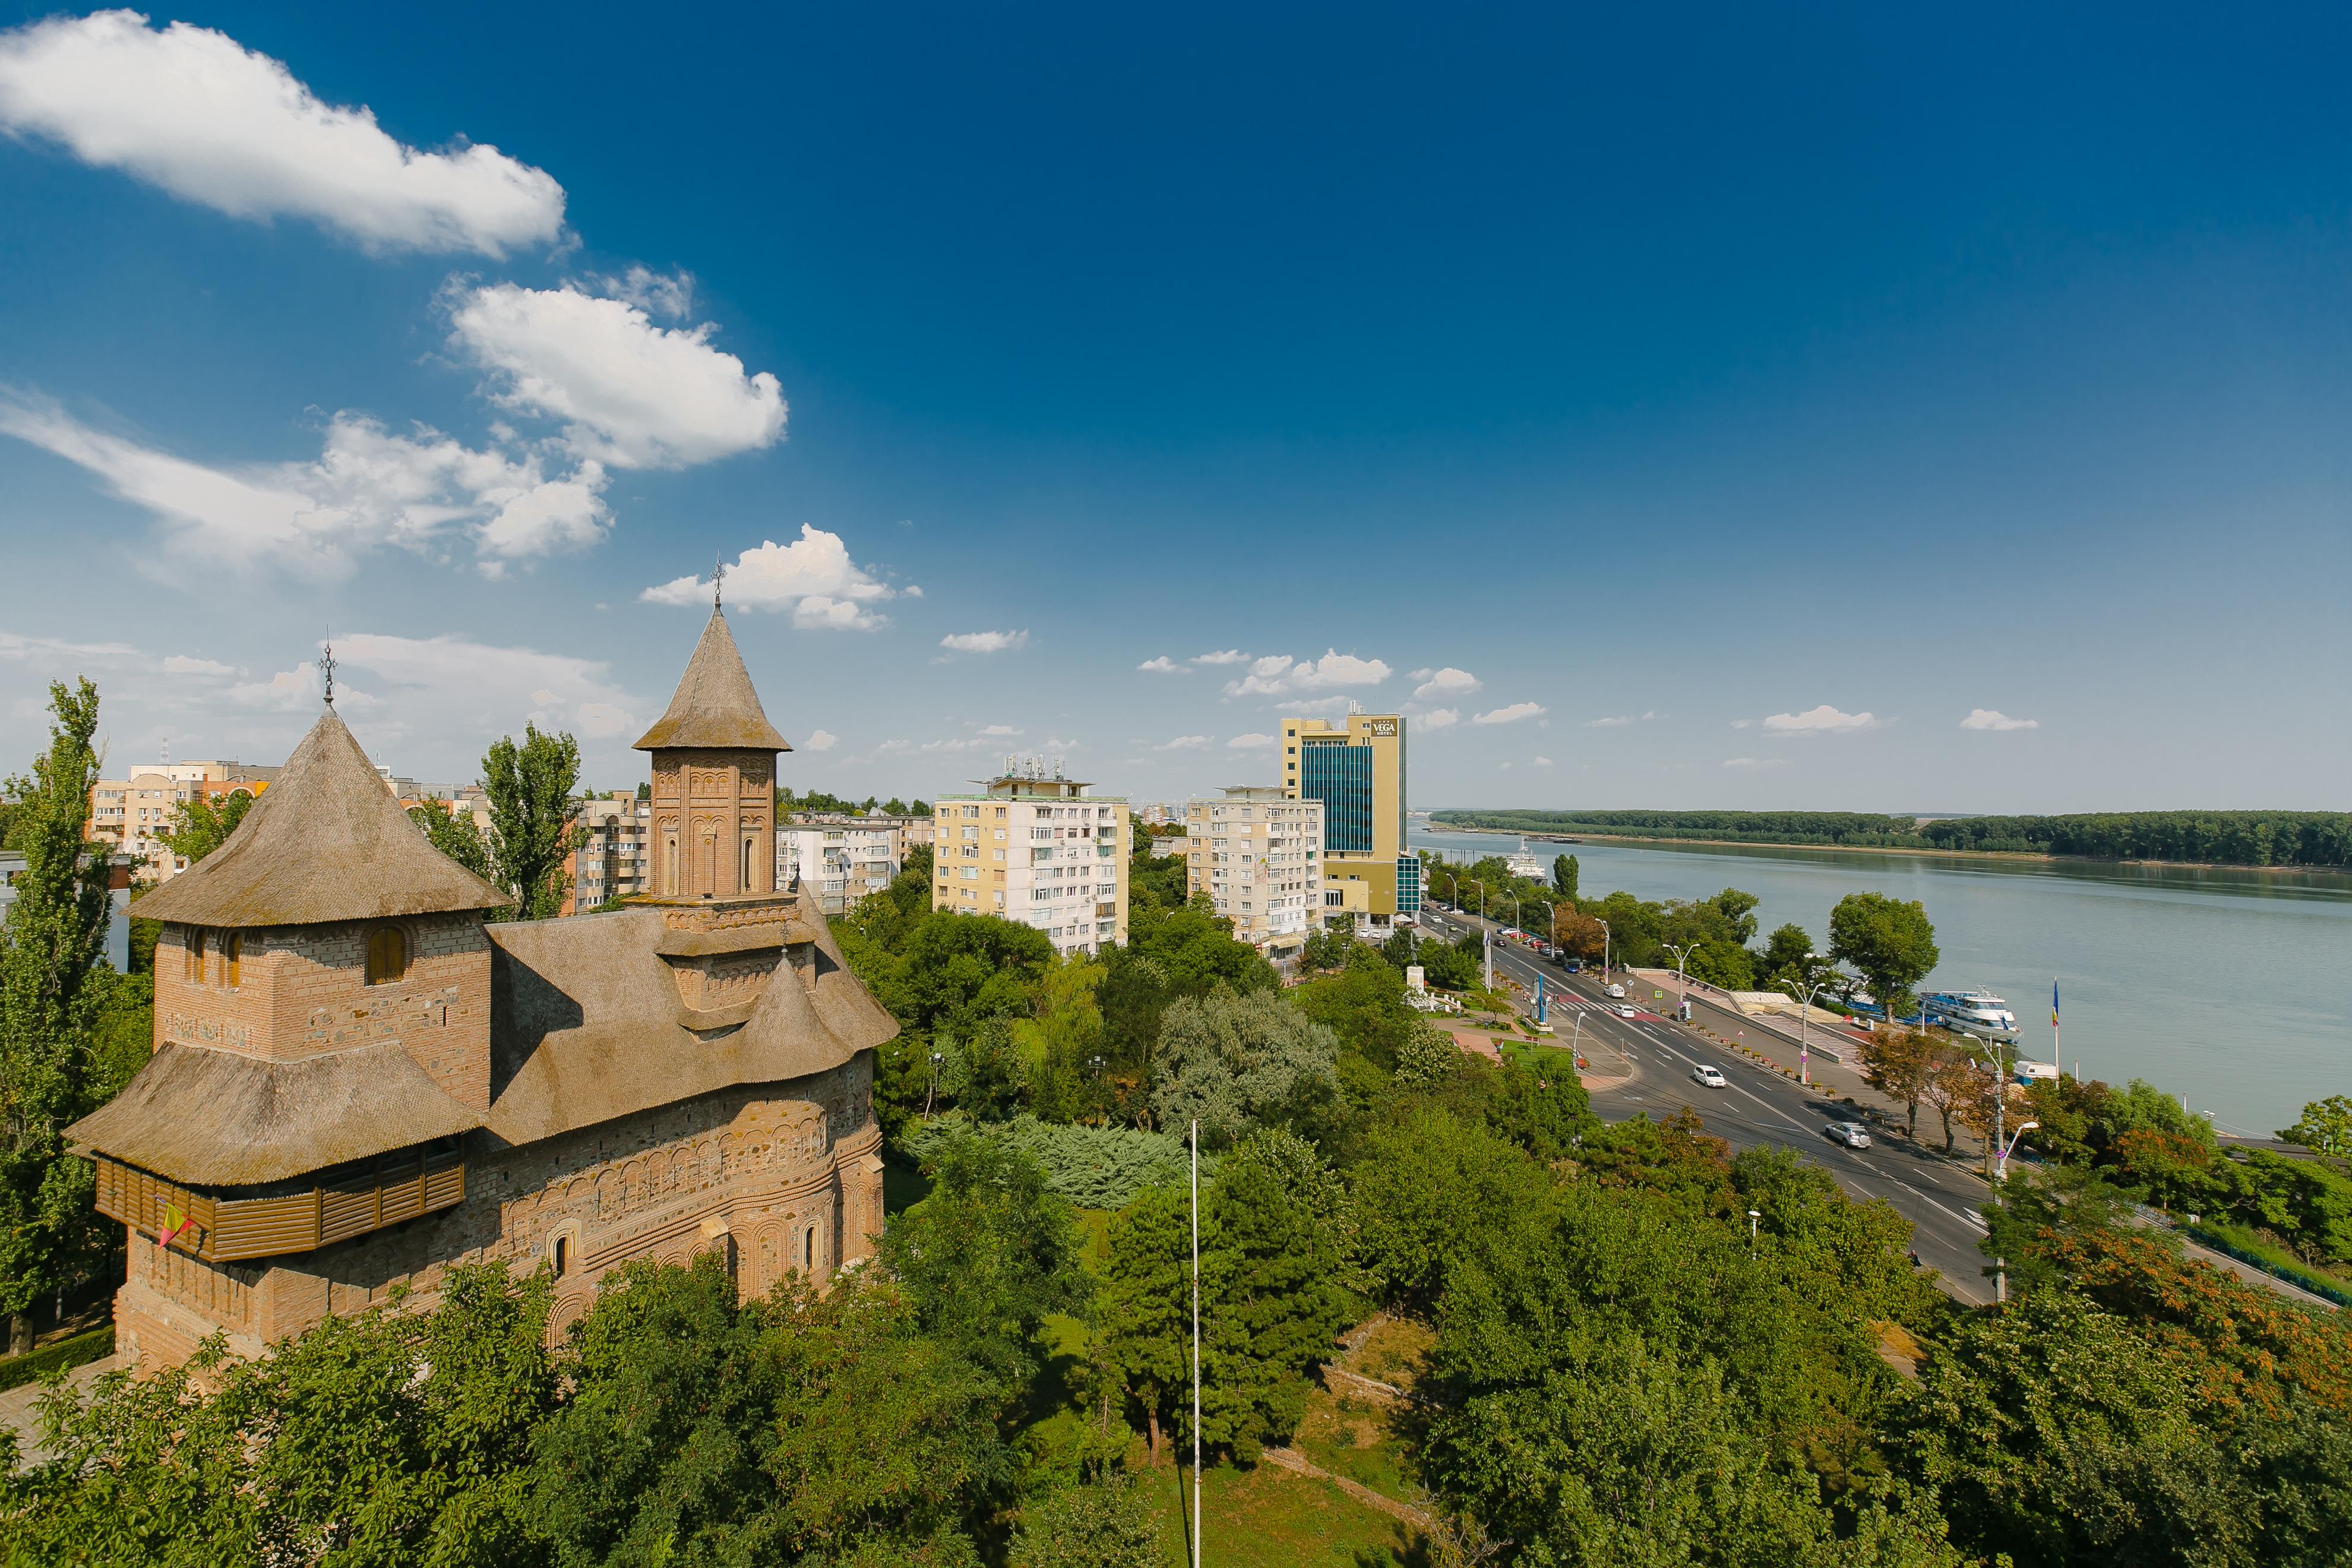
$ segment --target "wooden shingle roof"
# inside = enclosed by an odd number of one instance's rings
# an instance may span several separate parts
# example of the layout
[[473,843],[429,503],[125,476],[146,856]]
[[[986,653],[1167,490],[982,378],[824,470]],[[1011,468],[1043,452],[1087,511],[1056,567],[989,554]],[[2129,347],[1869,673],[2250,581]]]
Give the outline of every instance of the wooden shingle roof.
[[220,847],[138,902],[141,917],[192,925],[253,928],[488,909],[509,903],[507,894],[436,849],[406,816],[341,718],[330,707],[289,758],[276,783],[257,796],[237,828]]
[[633,749],[650,751],[673,748],[749,749],[775,752],[793,749],[769,721],[722,613],[714,609],[665,715],[636,742]]

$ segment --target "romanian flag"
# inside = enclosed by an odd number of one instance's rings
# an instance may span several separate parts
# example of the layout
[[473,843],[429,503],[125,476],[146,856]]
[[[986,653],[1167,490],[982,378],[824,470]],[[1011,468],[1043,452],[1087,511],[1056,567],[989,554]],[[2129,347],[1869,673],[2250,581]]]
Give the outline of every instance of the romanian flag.
[[156,1246],[164,1249],[181,1233],[190,1227],[192,1222],[175,1204],[166,1204],[163,1214],[163,1226],[157,1237]]
[[2059,1027],[2059,992],[2058,982],[2053,978],[2052,1018],[2053,1029]]

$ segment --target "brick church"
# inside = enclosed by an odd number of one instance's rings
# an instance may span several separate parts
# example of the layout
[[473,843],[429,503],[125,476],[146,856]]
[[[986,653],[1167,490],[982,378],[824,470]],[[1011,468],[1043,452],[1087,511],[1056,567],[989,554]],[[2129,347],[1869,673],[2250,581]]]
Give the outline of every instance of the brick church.
[[820,1278],[868,1255],[882,1221],[880,1134],[870,1106],[874,1053],[897,1026],[847,970],[813,897],[775,887],[774,767],[788,745],[768,721],[723,616],[714,610],[667,712],[635,745],[652,757],[651,893],[612,913],[491,924],[507,896],[436,850],[405,816],[331,705],[222,847],[141,901],[139,913],[163,922],[155,957],[155,1055],[117,1099],[70,1130],[97,1169],[97,1207],[129,1228],[129,1263],[115,1313],[123,1363],[175,1364],[215,1332],[247,1355],[320,1321],[384,1301],[398,1284],[429,1305],[446,1265],[495,1259],[554,1274],[557,1331],[587,1309],[600,1276],[625,1261],[719,1253],[747,1296],[796,1270]]

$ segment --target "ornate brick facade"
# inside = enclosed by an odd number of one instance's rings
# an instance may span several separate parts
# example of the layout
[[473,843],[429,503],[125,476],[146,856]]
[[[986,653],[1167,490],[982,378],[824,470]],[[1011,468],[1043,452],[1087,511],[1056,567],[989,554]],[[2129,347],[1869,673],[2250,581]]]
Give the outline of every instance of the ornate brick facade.
[[129,1226],[130,1259],[116,1310],[121,1349],[140,1364],[174,1364],[215,1333],[240,1353],[394,1297],[430,1305],[451,1265],[489,1261],[553,1273],[560,1333],[620,1264],[719,1252],[744,1293],[762,1293],[794,1270],[821,1279],[869,1255],[882,1223],[880,1140],[871,1104],[874,1052],[896,1026],[849,973],[813,900],[773,890],[773,776],[782,740],[768,724],[721,617],[715,613],[667,715],[639,745],[654,754],[657,879],[664,803],[696,849],[668,861],[682,890],[610,913],[535,922],[486,923],[503,894],[440,857],[397,811],[354,740],[330,710],[227,844],[144,902],[166,928],[156,958],[156,1055],[117,1100],[72,1129],[100,1168],[100,1207]]

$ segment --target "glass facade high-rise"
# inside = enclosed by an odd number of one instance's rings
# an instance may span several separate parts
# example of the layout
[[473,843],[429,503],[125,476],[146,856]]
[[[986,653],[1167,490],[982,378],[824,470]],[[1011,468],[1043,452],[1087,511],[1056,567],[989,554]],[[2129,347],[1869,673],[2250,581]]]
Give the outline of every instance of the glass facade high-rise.
[[1345,915],[1365,927],[1384,928],[1399,915],[1416,915],[1420,905],[1420,868],[1405,847],[1406,721],[1400,715],[1351,713],[1340,721],[1286,717],[1283,721],[1283,788],[1291,798],[1320,800],[1325,807],[1322,915],[1327,921]]
[[1312,743],[1301,749],[1297,797],[1322,802],[1324,808],[1324,847],[1326,853],[1370,854],[1373,850],[1373,758],[1370,745]]

